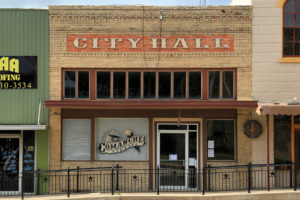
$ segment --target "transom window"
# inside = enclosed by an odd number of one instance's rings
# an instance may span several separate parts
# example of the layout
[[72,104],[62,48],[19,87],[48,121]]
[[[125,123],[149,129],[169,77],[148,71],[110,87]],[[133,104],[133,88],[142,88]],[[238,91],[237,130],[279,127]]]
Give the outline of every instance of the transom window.
[[283,55],[286,56],[300,56],[300,0],[287,0],[285,4],[283,11],[284,17],[283,28],[284,26],[283,35]]
[[209,85],[208,83],[209,91],[209,98],[212,99],[221,99],[219,98],[226,99],[233,99],[234,94],[234,80],[233,71],[210,71],[208,72],[209,80]]
[[205,69],[169,71],[160,70],[152,71],[118,70],[114,71],[103,69],[87,69],[86,71],[74,70],[63,70],[64,78],[64,99],[83,99],[102,100],[109,99],[132,100],[136,99],[153,100],[157,99],[166,100],[185,100],[189,99],[194,100],[221,99],[234,99],[235,97],[234,93],[235,87],[234,82],[235,70],[211,70]]
[[64,74],[64,98],[75,98],[88,99],[89,97],[89,71],[65,71]]

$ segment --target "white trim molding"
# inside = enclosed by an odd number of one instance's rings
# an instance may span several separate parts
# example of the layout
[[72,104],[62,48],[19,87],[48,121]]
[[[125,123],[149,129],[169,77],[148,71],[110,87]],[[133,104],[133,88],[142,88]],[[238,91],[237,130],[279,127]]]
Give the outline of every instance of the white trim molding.
[[48,125],[0,125],[0,130],[46,130],[48,129]]

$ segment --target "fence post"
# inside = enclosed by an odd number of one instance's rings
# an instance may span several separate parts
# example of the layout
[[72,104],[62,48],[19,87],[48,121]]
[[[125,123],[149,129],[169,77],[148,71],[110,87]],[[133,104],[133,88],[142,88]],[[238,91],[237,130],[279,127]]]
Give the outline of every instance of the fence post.
[[116,167],[116,191],[120,190],[119,189],[119,164],[117,164]]
[[293,185],[293,163],[290,167],[290,186],[292,189]]
[[23,200],[24,198],[24,169],[22,169],[21,183],[21,199]]
[[208,181],[208,191],[210,191],[210,184],[211,186],[210,181],[210,174],[211,170],[210,169],[210,165],[208,165],[207,169],[208,179],[207,177]]
[[161,194],[160,193],[160,189],[159,191],[160,187],[160,179],[159,181],[160,177],[160,170],[159,166],[157,166],[156,175],[156,179],[157,191],[157,195]]
[[76,179],[76,191],[78,194],[79,190],[79,172],[80,168],[81,167],[77,166],[77,170]]
[[68,166],[67,177],[67,197],[70,197],[70,169]]
[[297,162],[295,162],[294,167],[294,191],[297,191],[297,166],[298,168]]
[[202,195],[205,195],[206,179],[206,166],[203,167],[203,171],[202,180],[203,178],[202,183],[203,183],[202,188]]
[[252,192],[251,191],[251,162],[249,162],[248,167],[248,193]]
[[39,196],[40,192],[40,181],[39,183],[40,177],[40,169],[38,169],[37,172],[37,193]]
[[111,170],[112,170],[111,173],[111,194],[114,195],[114,167],[112,167]]

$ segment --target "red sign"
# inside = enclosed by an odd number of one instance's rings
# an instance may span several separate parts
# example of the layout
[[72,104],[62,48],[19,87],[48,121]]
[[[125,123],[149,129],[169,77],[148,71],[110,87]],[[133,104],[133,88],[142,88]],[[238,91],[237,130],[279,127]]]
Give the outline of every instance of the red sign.
[[234,39],[232,35],[183,35],[161,36],[124,35],[101,35],[93,34],[83,35],[75,34],[71,34],[67,36],[67,51],[72,52],[232,52],[234,49]]

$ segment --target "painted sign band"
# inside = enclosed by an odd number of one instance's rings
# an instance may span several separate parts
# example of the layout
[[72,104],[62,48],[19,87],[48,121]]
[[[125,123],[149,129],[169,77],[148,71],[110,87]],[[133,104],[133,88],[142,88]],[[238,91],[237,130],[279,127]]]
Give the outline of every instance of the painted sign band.
[[72,52],[229,52],[234,51],[234,39],[232,35],[182,35],[160,36],[124,35],[119,34],[113,35],[107,35],[87,34],[83,35],[75,34],[67,35],[67,51]]

